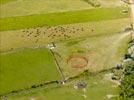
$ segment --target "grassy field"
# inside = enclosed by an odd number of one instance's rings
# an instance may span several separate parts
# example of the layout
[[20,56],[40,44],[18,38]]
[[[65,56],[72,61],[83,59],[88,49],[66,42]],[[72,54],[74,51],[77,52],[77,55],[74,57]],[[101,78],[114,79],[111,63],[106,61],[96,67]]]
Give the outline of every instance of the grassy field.
[[[9,100],[27,100],[31,99],[38,100],[53,100],[53,98],[57,98],[54,100],[75,100],[73,99],[82,100],[86,100],[84,99],[91,100],[108,100],[108,97],[108,95],[113,95],[113,97],[109,99],[110,100],[118,100],[118,96],[119,88],[118,88],[116,83],[110,80],[109,75],[110,74],[104,73],[93,76],[91,76],[75,79],[69,83],[66,84],[62,86],[58,86],[58,87],[44,90],[40,90],[40,91],[25,95],[21,95],[9,97]],[[80,89],[81,90],[74,89],[74,85],[78,82],[82,82],[80,81],[85,82],[88,84],[86,88],[85,89],[85,93],[84,91]],[[85,94],[85,98],[84,96]]]
[[1,5],[4,4],[14,1],[18,1],[16,0],[0,0],[0,3]]
[[[24,16],[34,14],[41,14],[57,12],[61,12],[77,10],[86,9],[91,9],[95,7],[93,7],[89,4],[83,0],[37,0],[39,1],[35,0],[1,0],[1,13],[0,17],[2,18],[7,17],[20,16]],[[99,1],[101,5],[100,7],[118,7],[123,5],[121,1],[119,0],[99,0]]]
[[[25,31],[27,32],[23,32],[25,30],[10,31],[1,32],[1,41],[2,39],[1,46],[1,51],[6,51],[11,50],[12,47],[14,50],[18,48],[29,47],[35,47],[47,45],[49,43],[53,41],[56,42],[57,47],[54,52],[60,53],[58,54],[62,56],[58,59],[60,63],[65,75],[68,77],[75,75],[79,74],[78,73],[83,71],[83,69],[77,70],[72,69],[66,62],[67,62],[67,58],[73,54],[86,56],[89,60],[89,64],[86,68],[91,70],[93,72],[99,71],[104,69],[108,69],[121,62],[122,58],[122,57],[126,51],[127,47],[126,44],[127,44],[130,39],[130,36],[128,36],[128,39],[120,38],[125,35],[122,33],[123,34],[119,33],[125,30],[124,29],[129,26],[129,20],[127,19],[115,19],[117,20],[112,20],[95,22],[91,22],[75,24],[66,25],[51,27],[48,29],[45,27],[35,29],[26,29]],[[42,32],[40,34],[38,37],[34,37],[37,33],[37,29],[40,29],[38,30]],[[64,28],[66,32],[59,31],[60,27]],[[71,36],[69,37],[71,38],[66,38],[65,35]],[[27,35],[30,33],[33,32],[30,36]],[[104,29],[105,25],[106,26],[108,27]],[[81,31],[81,28],[83,28],[83,31]],[[125,46],[122,47],[122,45],[126,45]],[[117,28],[116,24],[117,25],[119,26]],[[62,61],[61,63],[61,59],[62,57]],[[52,35],[49,37],[47,36]],[[39,40],[38,41],[38,42],[35,41]],[[44,34],[45,31],[45,36]]]
[[[59,63],[66,77],[68,77],[76,75],[86,69],[87,69],[91,72],[97,72],[102,70],[111,68],[115,66],[120,63],[123,59],[123,55],[126,53],[128,46],[129,45],[127,45],[131,38],[130,34],[128,33],[119,33],[115,34],[109,33],[110,34],[106,34],[98,36],[86,37],[75,39],[71,41],[68,41],[57,43],[57,47],[54,51],[60,55],[60,58],[58,55],[57,58],[59,61]],[[86,67],[82,68],[72,68],[72,66],[67,63],[67,59],[72,55],[77,56],[82,56],[87,58],[88,60],[88,64]],[[62,62],[60,62],[61,60],[62,58]]]
[[[118,92],[119,94],[118,81],[111,80],[112,70],[103,72],[100,71],[108,70],[114,67],[118,64],[120,64],[123,59],[123,57],[126,52],[128,47],[128,43],[131,37],[129,32],[123,31],[130,26],[130,14],[129,7],[124,6],[120,1],[114,0],[99,0],[101,6],[96,8],[92,6],[83,0],[1,0],[0,7],[1,5],[0,26],[0,40],[1,38],[0,47],[0,95],[8,93],[14,91],[27,88],[29,89],[14,95],[15,94],[7,95],[8,100],[72,100],[76,99],[79,100],[118,100]],[[81,77],[68,81],[64,85],[60,84],[54,83],[31,89],[31,87],[39,84],[54,80],[61,80],[61,78],[54,62],[54,59],[47,48],[44,48],[51,42],[55,42],[56,47],[53,51],[66,79],[67,78],[78,75],[84,71],[88,69],[89,75]],[[73,68],[68,59],[72,56],[80,56],[85,57],[88,61],[87,65],[82,68]],[[85,91],[80,89],[74,89],[75,84],[81,81],[87,82],[87,88],[86,86]],[[81,64],[82,61],[76,62],[74,59],[72,63]],[[123,13],[123,10],[128,10],[128,13]]]
[[102,7],[115,7],[122,6],[126,6],[122,1],[118,0],[99,0],[100,3]]
[[[1,41],[0,46],[1,46],[0,51],[3,52],[10,50],[11,48],[15,49],[18,48],[27,47],[31,47],[42,46],[47,44],[53,41],[56,42],[68,41],[72,41],[74,39],[80,37],[93,36],[107,34],[113,33],[111,34],[117,33],[122,31],[127,27],[129,27],[130,20],[128,18],[124,18],[122,19],[106,20],[97,22],[93,22],[79,23],[67,25],[62,25],[51,27],[38,27],[34,29],[34,28],[20,30],[10,31],[1,31],[0,33],[1,37]],[[39,36],[37,33],[37,29],[40,31]],[[69,37],[71,38],[66,38],[65,35],[71,36]],[[65,30],[61,30],[61,26],[63,29]],[[108,26],[105,28],[103,27]],[[118,24],[118,28],[117,26]],[[84,30],[81,30],[82,29]],[[92,31],[93,30],[95,31]],[[24,31],[26,32],[23,32]],[[38,37],[35,37],[36,36]]]
[[[106,8],[108,9],[103,8],[97,9],[93,9],[77,11],[67,12],[60,13],[44,14],[38,15],[22,16],[18,17],[2,18],[0,20],[0,31],[10,30],[14,30],[28,28],[32,27],[47,26],[51,26],[64,24],[68,24],[84,22],[100,21],[105,20],[116,19],[123,18],[127,18],[129,17],[129,13],[126,14],[122,13],[123,8],[124,9],[128,9],[129,8],[125,8],[119,7],[121,8],[116,7],[118,8]],[[66,20],[67,19],[69,20]]]
[[42,48],[38,49],[25,49],[17,50],[17,51],[5,54],[1,54],[0,63],[1,63],[0,72],[1,70],[0,77],[0,94],[2,94],[10,92],[14,90],[29,88],[33,85],[34,85],[50,81],[55,80],[60,80],[60,76],[57,69],[53,59],[49,51],[45,48]]
[[[7,3],[3,5],[1,5],[1,13],[0,17],[7,17],[20,16],[24,16],[34,14],[43,14],[57,12],[62,12],[75,10],[88,9],[93,8],[90,5],[85,2],[81,0],[37,0],[39,1],[35,0],[15,0],[17,1],[13,0],[1,0],[2,2],[0,3]],[[13,1],[15,2],[12,2]]]

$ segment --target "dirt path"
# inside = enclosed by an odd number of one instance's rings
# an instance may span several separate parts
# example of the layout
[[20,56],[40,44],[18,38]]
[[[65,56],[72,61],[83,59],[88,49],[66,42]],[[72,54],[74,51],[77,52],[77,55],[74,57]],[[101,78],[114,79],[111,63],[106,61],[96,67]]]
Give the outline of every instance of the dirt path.
[[120,36],[114,43],[116,45],[120,44],[118,43],[122,41],[122,39],[123,39],[132,33],[131,32],[131,31],[127,32],[123,32]]
[[[128,37],[129,36],[131,36],[131,31],[127,32],[123,32],[117,35],[119,36],[116,36],[115,41],[112,43],[108,45],[112,45],[109,47],[112,49],[110,49],[112,52],[111,51],[108,57],[105,61],[106,64],[108,62],[107,59],[115,59],[116,57],[115,56],[119,53],[118,50],[122,43],[124,39]],[[115,63],[112,67],[116,66],[114,65],[121,62],[115,62]],[[118,59],[122,60],[122,55],[121,58]]]

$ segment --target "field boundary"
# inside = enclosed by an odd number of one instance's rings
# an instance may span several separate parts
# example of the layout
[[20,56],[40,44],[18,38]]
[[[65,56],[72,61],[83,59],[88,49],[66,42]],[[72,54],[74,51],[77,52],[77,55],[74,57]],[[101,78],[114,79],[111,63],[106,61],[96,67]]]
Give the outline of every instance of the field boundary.
[[[49,88],[47,86],[51,85],[56,86],[54,85],[59,86],[63,85],[61,83],[61,82],[58,81],[58,80],[55,80],[51,81],[40,84],[34,85],[37,87],[32,88],[32,85],[31,88],[22,89],[18,90],[3,94],[0,95],[0,99],[3,99],[5,96],[5,98],[9,96],[13,96],[17,95],[26,94],[33,93],[39,90],[45,89]],[[85,77],[85,76],[89,76],[89,75],[93,77],[101,73],[111,72],[112,70],[116,69],[116,67],[112,67],[112,68],[99,71],[100,72],[95,72],[93,73],[88,70],[85,70],[81,73],[77,75],[69,77],[66,79],[66,82],[70,82],[78,78]]]
[[65,81],[65,77],[59,64],[55,56],[54,52],[50,49],[50,51],[53,57],[58,70],[62,78],[63,83]]

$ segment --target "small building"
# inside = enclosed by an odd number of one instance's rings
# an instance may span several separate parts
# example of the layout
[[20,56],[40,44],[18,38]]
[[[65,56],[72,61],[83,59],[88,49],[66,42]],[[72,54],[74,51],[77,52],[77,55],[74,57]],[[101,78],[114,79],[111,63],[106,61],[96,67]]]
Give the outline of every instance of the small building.
[[54,49],[56,46],[54,42],[53,42],[49,44],[48,45],[49,50],[50,49]]

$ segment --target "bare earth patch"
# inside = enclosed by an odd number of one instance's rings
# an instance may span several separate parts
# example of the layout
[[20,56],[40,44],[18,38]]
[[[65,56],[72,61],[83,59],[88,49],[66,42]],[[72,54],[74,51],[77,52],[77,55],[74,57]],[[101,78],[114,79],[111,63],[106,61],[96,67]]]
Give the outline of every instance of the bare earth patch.
[[76,56],[70,56],[67,60],[67,64],[71,65],[72,68],[85,68],[86,67],[88,63],[88,59],[87,58],[83,56],[79,56],[75,55]]

